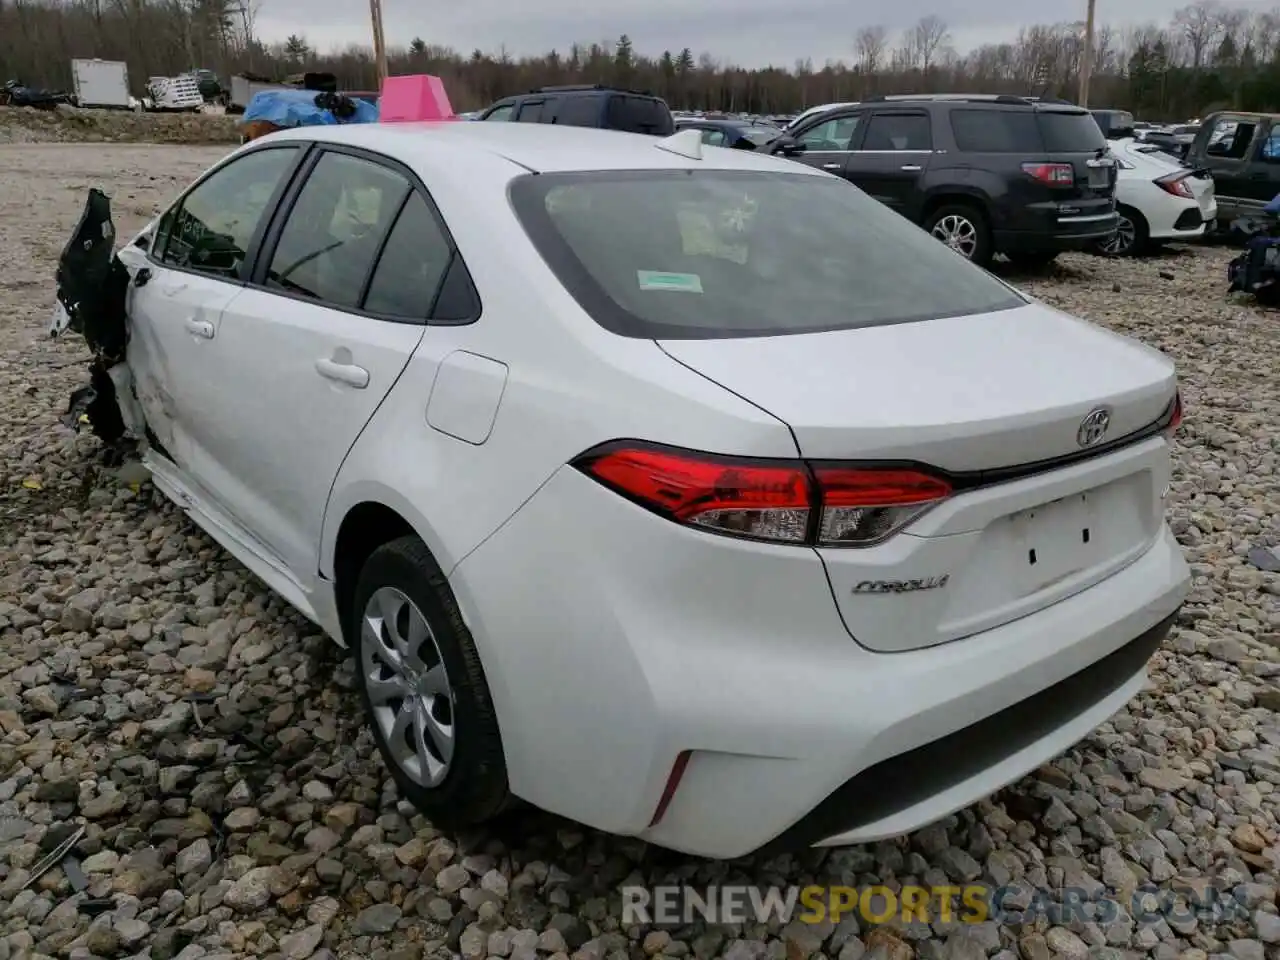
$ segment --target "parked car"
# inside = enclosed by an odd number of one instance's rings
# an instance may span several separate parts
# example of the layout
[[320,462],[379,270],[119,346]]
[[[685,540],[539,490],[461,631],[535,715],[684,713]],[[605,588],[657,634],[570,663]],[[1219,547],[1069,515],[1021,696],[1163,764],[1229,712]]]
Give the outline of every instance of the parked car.
[[780,129],[770,124],[754,123],[737,120],[703,119],[676,120],[676,130],[695,129],[701,133],[702,142],[708,145],[750,150],[764,149],[783,133]]
[[[120,382],[121,418],[149,438],[144,457],[159,490],[350,653],[374,738],[400,791],[442,828],[483,821],[516,797],[597,828],[710,857],[894,837],[972,803],[1068,749],[1134,696],[1188,589],[1188,567],[1163,517],[1171,432],[1182,418],[1173,363],[1157,351],[1027,298],[834,176],[758,152],[709,149],[687,131],[666,139],[481,122],[299,127],[239,148],[204,174],[121,250],[130,334],[124,370],[101,377],[104,392]],[[85,237],[110,237],[107,224],[89,223]]]
[[673,116],[665,101],[648,93],[610,88],[598,85],[570,85],[538,88],[526,94],[508,97],[496,102],[484,111],[478,119],[485,121],[511,121],[525,123],[543,123],[582,127],[591,127],[668,137],[675,129]]
[[1188,152],[1186,162],[1192,167],[1206,169],[1212,176],[1215,185],[1218,223],[1224,227],[1238,217],[1258,214],[1280,191],[1280,114],[1220,112],[1206,118]]
[[770,147],[775,153],[793,153],[795,159],[849,180],[983,267],[998,253],[1028,267],[1048,263],[1062,250],[1083,249],[1114,234],[1118,223],[1115,211],[1116,163],[1107,155],[1105,138],[1089,112],[1073,105],[1011,96],[945,95],[884,98],[831,108],[798,122]]
[[1119,225],[1115,236],[1099,244],[1099,251],[1119,256],[1143,254],[1169,241],[1194,239],[1204,235],[1209,226],[1216,222],[1218,209],[1214,191],[1214,182],[1207,172],[1194,170],[1152,145],[1146,145],[1132,138],[1123,138],[1111,142],[1110,148],[1120,167],[1116,194]]
[[1176,125],[1160,130],[1153,130],[1147,131],[1144,137],[1144,141],[1160,148],[1180,160],[1185,159],[1192,143],[1201,129],[1199,125]]

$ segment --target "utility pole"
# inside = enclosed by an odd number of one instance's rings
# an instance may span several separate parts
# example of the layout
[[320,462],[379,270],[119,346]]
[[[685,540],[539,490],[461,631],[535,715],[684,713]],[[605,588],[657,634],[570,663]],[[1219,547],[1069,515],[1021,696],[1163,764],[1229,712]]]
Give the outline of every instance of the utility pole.
[[1096,0],[1087,0],[1087,11],[1083,55],[1080,70],[1078,102],[1081,107],[1088,107],[1089,85],[1093,69],[1094,47],[1095,13]]
[[387,77],[388,73],[382,15],[381,0],[370,0],[373,35],[374,53],[379,91]]

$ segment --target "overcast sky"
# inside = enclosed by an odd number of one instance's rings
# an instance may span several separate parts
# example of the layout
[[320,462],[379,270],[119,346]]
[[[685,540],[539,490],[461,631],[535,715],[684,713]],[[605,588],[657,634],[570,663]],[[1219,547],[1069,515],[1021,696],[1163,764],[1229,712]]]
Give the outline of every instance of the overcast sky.
[[[467,53],[476,48],[495,53],[503,45],[511,55],[538,54],[554,48],[564,53],[572,42],[612,41],[627,32],[637,52],[652,55],[686,46],[742,66],[791,65],[797,58],[810,57],[819,66],[828,59],[854,60],[853,38],[860,26],[878,22],[897,33],[928,13],[942,17],[951,29],[951,43],[962,52],[981,44],[1013,39],[1022,25],[1084,19],[1086,0],[895,0],[890,5],[861,0],[529,0],[382,0],[387,45],[406,45],[414,36]],[[360,0],[263,0],[257,27],[265,40],[276,41],[299,32],[319,51],[354,43],[370,43],[368,4]],[[1098,20],[1120,26],[1167,19],[1189,0],[1097,0]],[[1255,9],[1271,8],[1275,0],[1246,0],[1232,5]]]

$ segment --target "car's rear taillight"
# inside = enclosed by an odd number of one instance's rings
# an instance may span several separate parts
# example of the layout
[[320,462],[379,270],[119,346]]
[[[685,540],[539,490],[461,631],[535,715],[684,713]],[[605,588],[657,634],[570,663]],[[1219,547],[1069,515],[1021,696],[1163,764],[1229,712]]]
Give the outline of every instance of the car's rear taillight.
[[1075,181],[1075,174],[1074,167],[1069,163],[1049,163],[1025,162],[1021,164],[1023,171],[1037,180],[1052,186],[1072,186]]
[[1177,431],[1183,419],[1183,402],[1182,402],[1180,391],[1175,395],[1173,406],[1165,431],[1167,437],[1172,438]]
[[1179,172],[1155,179],[1155,184],[1172,195],[1184,199],[1195,199],[1194,191],[1186,181],[1191,172]]
[[673,521],[730,536],[797,545],[864,546],[880,542],[952,493],[946,480],[912,469],[724,457],[623,441],[590,451],[574,462],[576,467],[629,499]]

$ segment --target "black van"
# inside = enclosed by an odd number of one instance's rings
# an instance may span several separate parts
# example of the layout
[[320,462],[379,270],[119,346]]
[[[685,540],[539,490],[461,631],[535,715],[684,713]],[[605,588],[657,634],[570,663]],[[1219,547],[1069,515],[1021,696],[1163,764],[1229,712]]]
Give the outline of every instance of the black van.
[[530,123],[546,123],[607,129],[660,136],[671,136],[676,130],[670,109],[664,100],[651,94],[596,85],[570,85],[538,88],[527,93],[504,98],[493,104],[480,115],[478,121],[508,121]]

